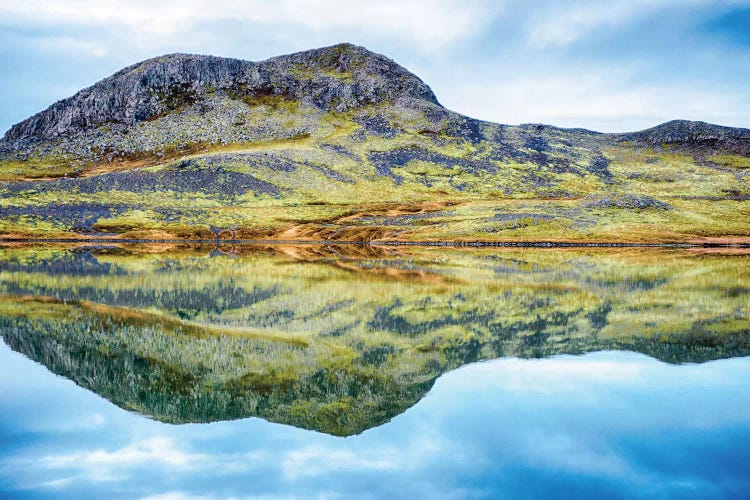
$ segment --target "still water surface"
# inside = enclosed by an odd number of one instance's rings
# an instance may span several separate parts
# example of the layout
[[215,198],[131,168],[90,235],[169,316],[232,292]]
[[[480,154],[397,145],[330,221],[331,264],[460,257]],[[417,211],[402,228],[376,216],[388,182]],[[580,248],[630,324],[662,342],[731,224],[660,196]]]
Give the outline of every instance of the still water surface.
[[222,248],[1,248],[0,256],[0,497],[17,498],[419,497],[426,498],[583,496],[587,497],[742,498],[750,491],[750,316],[750,257],[744,254],[666,250],[534,251],[306,247]]

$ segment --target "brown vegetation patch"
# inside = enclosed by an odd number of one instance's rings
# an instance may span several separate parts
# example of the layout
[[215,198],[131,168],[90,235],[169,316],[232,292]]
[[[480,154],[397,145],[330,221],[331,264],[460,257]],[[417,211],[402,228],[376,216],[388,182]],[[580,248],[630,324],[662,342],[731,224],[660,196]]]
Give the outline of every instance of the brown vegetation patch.
[[433,201],[428,202],[399,204],[395,205],[391,204],[377,204],[369,207],[365,210],[356,212],[350,215],[339,218],[336,222],[353,221],[363,217],[375,217],[379,216],[394,217],[402,215],[413,215],[436,212],[448,207],[457,205],[457,203],[448,201],[445,202]]
[[391,203],[371,204],[349,210],[345,214],[313,221],[299,221],[294,225],[275,232],[269,236],[274,239],[291,241],[295,240],[330,241],[352,241],[363,242],[386,241],[397,241],[408,229],[403,227],[383,225],[356,225],[361,218],[384,217],[397,217],[403,215],[413,215],[436,212],[457,203],[451,202],[431,202],[422,202],[395,204]]

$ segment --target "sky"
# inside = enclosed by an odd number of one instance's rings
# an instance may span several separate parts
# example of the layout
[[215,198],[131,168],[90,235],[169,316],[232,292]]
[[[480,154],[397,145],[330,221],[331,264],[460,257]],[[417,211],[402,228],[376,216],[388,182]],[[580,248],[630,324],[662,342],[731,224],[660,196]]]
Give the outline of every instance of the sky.
[[168,53],[181,52],[217,55],[255,60],[347,41],[386,55],[424,79],[444,106],[469,116],[507,124],[541,123],[611,132],[641,130],[672,119],[691,119],[750,129],[750,0],[580,0],[576,1],[470,0],[306,0],[195,1],[191,0],[0,0],[0,130],[5,131],[13,124],[136,61]]

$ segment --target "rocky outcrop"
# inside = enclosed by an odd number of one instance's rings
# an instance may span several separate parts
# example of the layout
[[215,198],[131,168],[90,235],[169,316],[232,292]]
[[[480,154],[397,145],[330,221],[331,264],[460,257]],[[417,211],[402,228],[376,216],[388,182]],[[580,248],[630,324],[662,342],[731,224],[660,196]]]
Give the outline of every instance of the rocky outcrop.
[[261,62],[198,55],[176,54],[150,59],[126,68],[12,127],[2,139],[7,143],[22,140],[37,139],[44,140],[79,132],[109,123],[132,124],[153,119],[177,108],[199,104],[208,97],[220,93],[235,99],[261,99],[271,97],[294,100],[326,110],[345,111],[358,106],[405,99],[415,99],[437,104],[437,99],[428,86],[417,77],[386,57],[350,44],[338,45],[277,57]]
[[613,134],[618,140],[654,146],[669,144],[681,145],[695,148],[708,147],[714,149],[724,149],[728,152],[745,155],[750,154],[750,129],[721,126],[700,121],[672,120],[652,128],[637,132],[622,134]]
[[[21,160],[42,143],[46,154],[54,151],[75,157],[87,157],[86,151],[150,151],[163,146],[162,142],[179,143],[178,134],[168,134],[132,144],[123,137],[135,125],[166,116],[177,115],[176,111],[187,112],[156,127],[163,130],[173,125],[179,130],[201,129],[201,133],[187,134],[183,141],[212,143],[249,141],[288,137],[305,133],[315,127],[297,123],[292,131],[271,130],[262,132],[231,129],[230,124],[243,121],[238,115],[245,112],[246,107],[276,101],[294,102],[307,107],[304,116],[312,116],[311,110],[343,112],[373,104],[394,103],[400,111],[407,109],[424,116],[430,123],[423,131],[430,134],[448,115],[429,87],[416,76],[390,59],[361,47],[345,43],[256,62],[202,55],[171,54],[134,64],[13,126],[0,141],[0,152],[18,154]],[[581,129],[560,129],[538,124],[521,125],[517,129],[521,135],[528,135],[527,145],[542,154],[545,136],[565,136],[565,141],[590,140],[609,142],[632,142],[646,147],[673,144],[696,149],[720,149],[743,155],[750,154],[750,130],[726,127],[696,121],[674,120],[644,131],[621,134],[601,134]],[[484,139],[477,121],[453,113],[445,131],[449,135],[476,143]],[[221,123],[220,128],[228,137],[218,137],[211,132],[214,123]],[[91,137],[89,131],[109,124],[115,135],[109,133],[110,127]],[[53,140],[62,137],[69,138],[69,143],[58,148]],[[382,117],[371,117],[367,124],[387,123]],[[205,116],[205,120],[188,120],[196,115]]]

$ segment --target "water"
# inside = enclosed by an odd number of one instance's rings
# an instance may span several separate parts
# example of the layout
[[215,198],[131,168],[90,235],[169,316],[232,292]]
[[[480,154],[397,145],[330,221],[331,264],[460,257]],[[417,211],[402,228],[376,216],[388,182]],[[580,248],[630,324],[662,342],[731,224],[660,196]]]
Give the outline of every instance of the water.
[[0,462],[0,497],[119,498],[336,497],[546,497],[550,496],[742,498],[750,489],[750,385],[750,258],[746,254],[675,250],[499,250],[391,249],[360,247],[231,247],[218,249],[164,246],[105,248],[0,248]]

